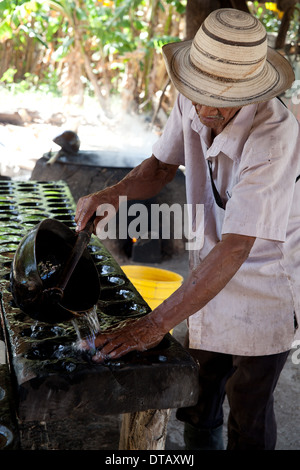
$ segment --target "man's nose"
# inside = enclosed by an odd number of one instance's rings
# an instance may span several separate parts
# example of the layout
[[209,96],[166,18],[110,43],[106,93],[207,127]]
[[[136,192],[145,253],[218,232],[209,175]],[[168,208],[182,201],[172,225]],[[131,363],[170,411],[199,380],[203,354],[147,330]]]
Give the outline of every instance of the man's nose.
[[218,116],[219,112],[218,108],[201,105],[198,104],[193,102],[193,104],[195,107],[197,112],[201,114],[201,116],[205,117],[210,116]]

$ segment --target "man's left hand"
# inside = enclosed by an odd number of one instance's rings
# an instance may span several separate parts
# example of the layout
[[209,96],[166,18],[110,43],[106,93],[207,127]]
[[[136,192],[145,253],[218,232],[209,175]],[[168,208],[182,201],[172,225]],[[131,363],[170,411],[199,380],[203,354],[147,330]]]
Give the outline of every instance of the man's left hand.
[[[160,343],[165,334],[153,320],[150,315],[147,315],[138,319],[130,319],[120,323],[117,327],[109,329],[102,333],[98,334],[95,340],[95,346],[98,350],[93,359],[96,362],[103,362],[106,360],[118,358],[133,350],[142,351],[152,348]],[[84,349],[89,349],[89,341],[82,341],[80,346]]]

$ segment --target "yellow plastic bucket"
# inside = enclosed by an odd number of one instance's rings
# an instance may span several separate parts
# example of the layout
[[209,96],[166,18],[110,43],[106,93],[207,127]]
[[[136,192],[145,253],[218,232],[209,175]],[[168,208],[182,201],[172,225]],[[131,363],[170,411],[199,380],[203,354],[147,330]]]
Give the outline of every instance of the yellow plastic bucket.
[[173,292],[179,288],[183,281],[183,277],[180,275],[171,271],[152,267],[129,265],[122,266],[123,271],[144,299],[148,304],[152,310],[155,308],[171,295]]

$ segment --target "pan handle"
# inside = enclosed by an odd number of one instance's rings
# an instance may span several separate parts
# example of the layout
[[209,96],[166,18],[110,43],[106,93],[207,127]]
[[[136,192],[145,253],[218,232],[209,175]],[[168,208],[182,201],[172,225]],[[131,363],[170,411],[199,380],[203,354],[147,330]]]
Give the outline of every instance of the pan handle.
[[67,261],[60,278],[58,287],[64,291],[74,270],[78,263],[82,255],[90,240],[93,230],[93,225],[95,218],[96,214],[94,214],[87,223],[85,227],[82,231],[78,233],[76,242],[69,258]]
[[93,224],[96,216],[95,212],[94,215],[90,218],[85,227],[82,231],[78,233],[76,242],[66,263],[59,277],[58,281],[57,286],[47,289],[44,292],[51,296],[52,300],[55,300],[59,302],[62,298],[66,287],[82,255],[90,240],[91,236],[93,232]]

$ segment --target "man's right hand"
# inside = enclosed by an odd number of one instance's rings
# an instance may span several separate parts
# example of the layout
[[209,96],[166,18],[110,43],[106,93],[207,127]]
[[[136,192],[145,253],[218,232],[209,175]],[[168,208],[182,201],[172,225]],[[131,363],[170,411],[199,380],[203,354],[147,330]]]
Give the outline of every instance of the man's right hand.
[[119,208],[119,196],[125,197],[129,200],[138,200],[147,199],[152,197],[159,193],[162,188],[173,179],[179,166],[164,163],[158,160],[153,155],[145,160],[139,165],[132,170],[118,183],[101,191],[85,196],[79,199],[77,206],[75,218],[77,225],[76,231],[83,230],[87,222],[96,211],[98,215],[95,220],[94,227],[94,233],[97,226],[102,219],[106,218],[106,223],[111,217],[104,216],[105,206],[110,205],[108,206],[115,209],[113,211],[115,215]]
[[84,229],[85,225],[95,212],[97,215],[94,222],[94,234],[98,224],[104,217],[108,207],[113,207],[115,215],[119,208],[119,196],[114,189],[114,187],[110,187],[101,191],[90,194],[86,196],[81,197],[78,202],[77,205],[75,217],[75,221],[77,224],[76,229],[77,233]]

